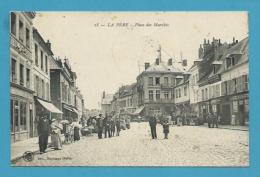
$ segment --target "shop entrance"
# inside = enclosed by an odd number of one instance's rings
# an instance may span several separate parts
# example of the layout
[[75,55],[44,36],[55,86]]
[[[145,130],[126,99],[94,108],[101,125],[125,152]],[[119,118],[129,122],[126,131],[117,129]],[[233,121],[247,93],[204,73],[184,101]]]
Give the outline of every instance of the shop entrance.
[[231,114],[230,105],[228,104],[224,104],[226,105],[222,105],[222,113],[221,118],[222,116],[221,120],[221,124],[227,125],[231,124]]

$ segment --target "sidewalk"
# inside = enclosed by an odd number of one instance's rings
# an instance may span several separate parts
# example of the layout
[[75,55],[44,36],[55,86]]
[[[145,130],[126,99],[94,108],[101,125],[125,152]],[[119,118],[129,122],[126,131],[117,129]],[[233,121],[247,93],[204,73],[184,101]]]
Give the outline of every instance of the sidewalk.
[[[18,160],[22,158],[23,154],[27,151],[30,151],[34,153],[35,154],[39,152],[38,136],[33,138],[29,138],[29,139],[17,142],[11,144],[11,161],[13,162]],[[48,144],[52,143],[51,142],[51,137],[49,136],[48,140]],[[61,135],[61,139],[63,143],[64,140],[64,135]]]
[[[218,128],[221,129],[226,129],[235,130],[244,131],[248,131],[249,130],[249,126],[244,126],[234,125],[236,126],[228,125],[219,125]],[[206,124],[202,125],[199,125],[203,127],[208,127],[208,125]]]

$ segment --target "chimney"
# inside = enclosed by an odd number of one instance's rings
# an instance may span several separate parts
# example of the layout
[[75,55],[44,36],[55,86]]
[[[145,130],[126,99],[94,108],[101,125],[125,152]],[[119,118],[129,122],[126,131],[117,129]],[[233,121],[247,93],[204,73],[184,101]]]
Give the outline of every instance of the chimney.
[[172,58],[171,58],[169,59],[168,60],[168,66],[172,66]]
[[155,61],[156,65],[159,65],[160,61],[160,59],[158,58],[156,58],[156,63]]
[[235,37],[233,37],[233,44],[235,44]]
[[48,47],[51,51],[51,44],[49,40],[48,39],[46,43]]
[[102,96],[104,100],[105,96],[105,91],[103,91],[103,96]]
[[182,66],[185,67],[187,66],[187,59],[183,59],[182,62]]
[[236,43],[238,43],[238,40],[236,40]]
[[150,67],[150,63],[148,62],[146,62],[145,65],[145,70],[149,68]]

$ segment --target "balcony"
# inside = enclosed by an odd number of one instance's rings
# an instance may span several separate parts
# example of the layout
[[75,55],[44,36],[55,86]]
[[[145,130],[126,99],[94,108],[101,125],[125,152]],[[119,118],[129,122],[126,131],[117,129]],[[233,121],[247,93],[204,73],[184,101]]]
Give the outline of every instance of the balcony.
[[146,99],[145,98],[144,103],[174,103],[174,100],[172,99],[164,99],[160,98],[162,99],[152,100]]
[[173,89],[174,87],[174,85],[170,84],[161,84],[161,89]]

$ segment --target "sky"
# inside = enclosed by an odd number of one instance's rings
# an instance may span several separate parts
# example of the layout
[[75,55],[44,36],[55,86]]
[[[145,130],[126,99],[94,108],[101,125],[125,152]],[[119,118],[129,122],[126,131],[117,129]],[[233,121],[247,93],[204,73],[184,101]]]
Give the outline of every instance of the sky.
[[157,50],[160,44],[162,51],[162,60],[166,61],[171,58],[178,62],[181,57],[188,60],[188,66],[191,66],[194,60],[198,59],[198,51],[199,45],[203,43],[204,38],[211,40],[214,37],[221,40],[221,42],[231,42],[234,36],[239,41],[248,36],[248,17],[246,12],[239,12],[234,12],[36,12],[36,17],[33,23],[45,40],[50,40],[53,52],[55,57],[63,58],[65,57],[69,59],[72,69],[77,75],[77,79],[76,83],[84,97],[85,101],[85,107],[88,109],[100,108],[100,104],[102,92],[111,93],[115,93],[120,86],[136,82],[136,78],[140,72],[144,71],[144,62],[154,63],[157,56]]

